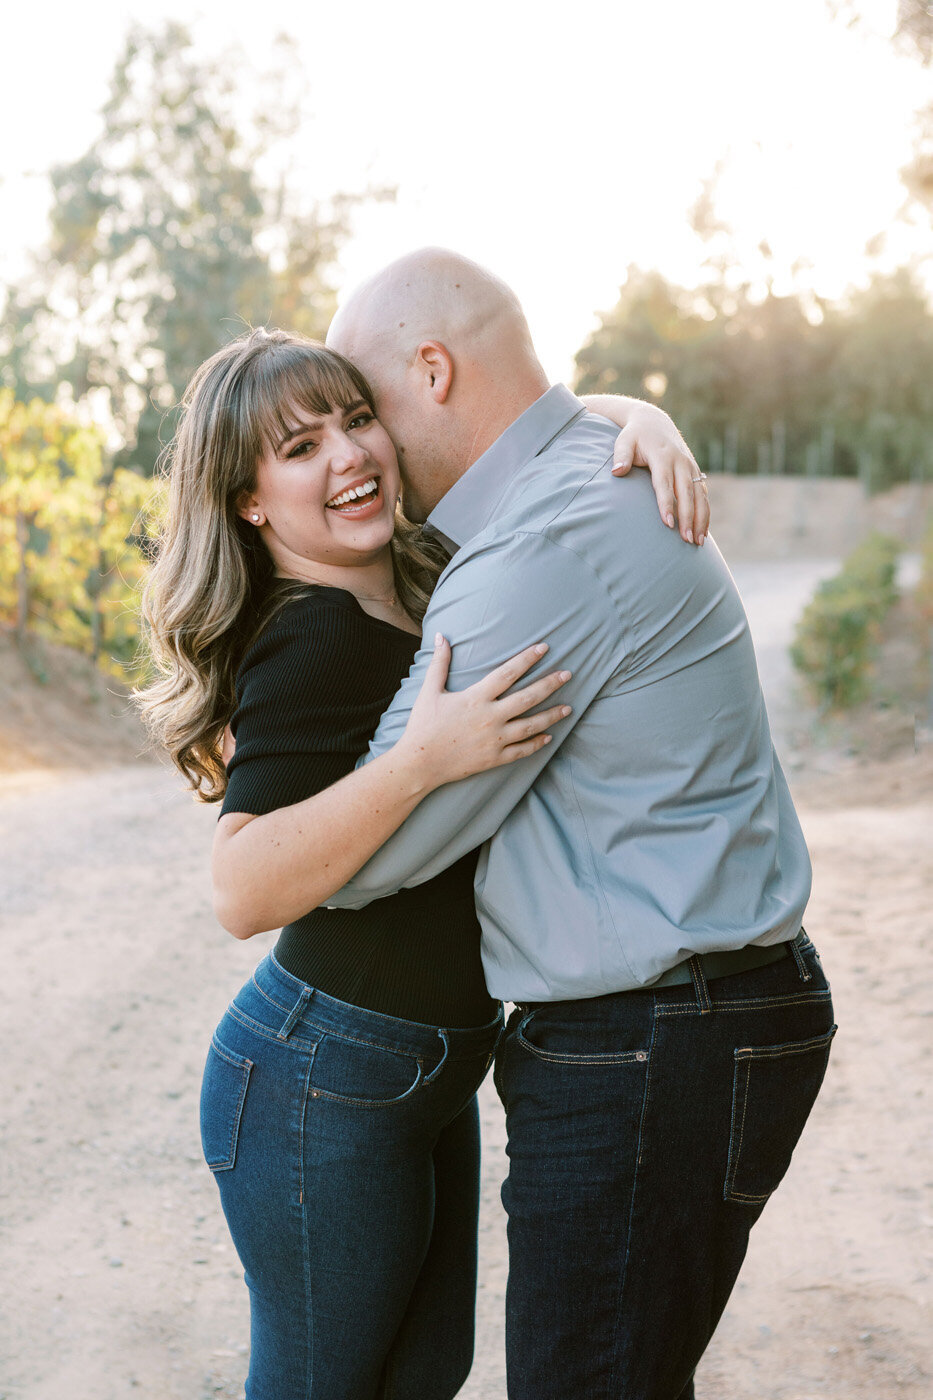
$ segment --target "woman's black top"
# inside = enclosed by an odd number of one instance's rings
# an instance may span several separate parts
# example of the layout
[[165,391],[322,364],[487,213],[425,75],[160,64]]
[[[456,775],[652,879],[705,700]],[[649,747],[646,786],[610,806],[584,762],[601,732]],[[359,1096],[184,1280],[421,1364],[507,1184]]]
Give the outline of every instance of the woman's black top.
[[[350,773],[411,665],[419,638],[367,614],[350,592],[317,585],[282,608],[244,656],[236,681],[237,707],[232,723],[236,744],[222,811],[260,815],[305,799]],[[433,879],[355,910],[317,908],[284,928],[274,950],[279,963],[297,978],[342,1001],[404,1019],[440,1026],[470,1026],[491,1022],[498,1008],[486,990],[479,953],[480,932],[474,904],[475,851]]]

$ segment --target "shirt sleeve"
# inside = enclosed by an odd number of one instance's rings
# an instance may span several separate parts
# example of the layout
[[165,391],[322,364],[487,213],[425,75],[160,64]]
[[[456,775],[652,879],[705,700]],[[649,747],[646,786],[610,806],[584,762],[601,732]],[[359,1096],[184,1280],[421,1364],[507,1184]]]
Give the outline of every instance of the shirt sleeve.
[[[327,901],[330,906],[355,908],[431,878],[489,838],[521,800],[589,705],[622,664],[626,651],[624,625],[605,588],[586,561],[570,549],[538,534],[522,533],[455,557],[438,586],[423,623],[426,640],[441,631],[453,645],[448,689],[465,689],[530,644],[545,640],[551,648],[520,686],[536,675],[563,668],[572,671],[572,678],[549,703],[571,703],[574,713],[552,727],[553,741],[534,755],[434,790],[350,882]],[[407,679],[383,716],[365,761],[384,753],[401,737],[431,659],[432,648],[420,649]]]
[[237,710],[231,723],[237,747],[228,768],[228,784],[221,813],[242,812],[259,815],[299,802],[334,783],[350,771],[372,735],[371,708],[360,703],[356,658],[366,654],[367,638],[356,615],[348,609],[318,606],[269,628],[250,649],[237,680]]

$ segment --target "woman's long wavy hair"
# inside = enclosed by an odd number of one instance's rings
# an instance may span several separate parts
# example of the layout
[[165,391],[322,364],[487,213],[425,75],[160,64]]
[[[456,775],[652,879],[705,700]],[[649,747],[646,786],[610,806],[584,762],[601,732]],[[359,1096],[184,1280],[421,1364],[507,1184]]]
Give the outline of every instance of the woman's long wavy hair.
[[[178,430],[159,463],[167,484],[167,510],[157,536],[155,559],[144,589],[142,608],[145,642],[156,678],[134,692],[152,739],[165,748],[200,801],[220,801],[228,782],[221,752],[224,729],[235,709],[235,675],[247,648],[283,604],[303,590],[300,581],[276,578],[272,559],[257,530],[237,515],[237,504],[255,485],[257,465],[269,443],[280,440],[291,427],[286,416],[298,410],[317,416],[344,409],[361,398],[373,407],[373,393],[364,376],[345,358],[317,342],[279,330],[256,329],[225,346],[199,368],[185,392]],[[398,512],[391,546],[397,594],[411,617],[420,622],[446,557]]]

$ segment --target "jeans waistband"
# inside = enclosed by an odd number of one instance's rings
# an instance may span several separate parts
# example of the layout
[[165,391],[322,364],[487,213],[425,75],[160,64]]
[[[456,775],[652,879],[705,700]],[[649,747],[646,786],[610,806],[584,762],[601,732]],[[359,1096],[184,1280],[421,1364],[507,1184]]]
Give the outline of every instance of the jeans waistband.
[[[713,952],[696,956],[704,977],[708,980],[734,975],[773,963],[790,953],[792,946],[800,947],[806,940],[806,936],[801,929],[794,939],[768,946],[750,945],[737,950]],[[674,985],[684,985],[694,980],[691,957],[664,972],[651,986],[652,990]]]
[[308,985],[284,969],[270,951],[255,969],[251,980],[266,1002],[264,1019],[282,1039],[302,1027],[307,1031],[328,1031],[345,1035],[356,1030],[370,1039],[415,1052],[428,1052],[437,1045],[440,1030],[452,1056],[483,1052],[493,1049],[504,1022],[502,1007],[495,1019],[485,1025],[465,1028],[443,1027],[408,1021],[341,1001]]

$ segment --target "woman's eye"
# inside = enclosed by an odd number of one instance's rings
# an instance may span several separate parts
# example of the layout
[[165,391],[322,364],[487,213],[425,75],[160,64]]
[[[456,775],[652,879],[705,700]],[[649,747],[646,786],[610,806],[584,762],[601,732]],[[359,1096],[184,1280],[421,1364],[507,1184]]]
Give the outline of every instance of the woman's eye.
[[288,454],[288,458],[292,459],[308,455],[311,450],[317,445],[309,439],[298,444],[291,449]]
[[375,421],[375,416],[370,412],[364,412],[354,416],[348,424],[348,428],[353,428],[365,426]]

